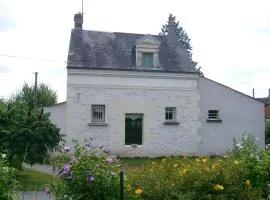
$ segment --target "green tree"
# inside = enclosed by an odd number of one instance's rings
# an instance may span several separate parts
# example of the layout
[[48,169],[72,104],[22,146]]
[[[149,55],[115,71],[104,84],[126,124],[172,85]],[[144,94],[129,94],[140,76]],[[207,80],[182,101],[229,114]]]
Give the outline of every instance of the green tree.
[[[43,83],[42,83],[38,85],[37,90],[37,107],[40,108],[44,106],[49,106],[57,103],[57,95],[55,91],[53,90],[47,85]],[[12,96],[10,100],[15,103],[21,102],[25,102],[28,106],[30,108],[34,108],[35,104],[35,90],[34,86],[32,86],[26,83],[25,82],[21,90]]]
[[50,122],[48,113],[43,113],[43,109],[30,109],[25,103],[7,104],[2,103],[0,107],[0,153],[6,154],[7,160],[11,163],[16,167],[20,168],[23,162],[31,164],[38,163],[42,163],[46,159],[50,152],[54,151],[59,150],[60,147],[59,142],[62,141],[62,135],[59,134],[60,130],[55,125]]
[[[192,59],[192,47],[190,42],[191,40],[188,36],[188,35],[184,29],[180,24],[178,20],[176,23],[176,37],[178,40],[180,42],[187,53],[189,57],[192,62],[192,64],[196,67],[198,63]],[[160,31],[159,35],[163,36],[168,34],[168,25],[169,27],[168,21],[166,24],[162,25],[161,32]],[[176,16],[170,14],[169,18],[170,18],[174,21],[176,21]],[[201,67],[198,67],[198,71],[203,77],[203,74],[201,70]]]

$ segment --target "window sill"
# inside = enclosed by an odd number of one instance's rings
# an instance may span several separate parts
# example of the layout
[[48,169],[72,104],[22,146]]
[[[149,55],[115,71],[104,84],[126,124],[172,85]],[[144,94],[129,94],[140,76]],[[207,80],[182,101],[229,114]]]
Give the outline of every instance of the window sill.
[[104,122],[92,122],[88,123],[88,126],[107,126],[108,124]]
[[207,119],[206,122],[210,122],[211,123],[212,122],[217,123],[221,123],[223,121],[220,119]]
[[162,124],[167,125],[179,125],[180,122],[174,121],[166,121]]
[[133,144],[129,145],[125,145],[125,147],[129,148],[127,147],[136,148],[140,147],[139,148],[144,146],[141,144]]

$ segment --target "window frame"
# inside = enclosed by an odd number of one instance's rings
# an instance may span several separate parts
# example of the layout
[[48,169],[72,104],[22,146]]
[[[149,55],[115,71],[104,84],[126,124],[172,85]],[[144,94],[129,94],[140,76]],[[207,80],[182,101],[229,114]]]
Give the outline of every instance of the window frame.
[[219,118],[219,110],[208,110],[208,119],[211,120],[218,120]]
[[[105,123],[105,118],[106,114],[105,116],[106,112],[105,105],[103,104],[92,104],[91,107],[91,122],[94,123]],[[94,111],[95,107],[98,109],[102,109],[98,111],[95,111],[103,114],[102,115],[99,120],[98,117],[94,117]]]
[[[176,107],[165,107],[165,122],[176,122],[177,120],[177,112],[175,111],[177,111]],[[167,119],[167,113],[170,114],[171,112],[172,116],[172,119]],[[171,118],[169,116],[168,114],[168,118]],[[173,110],[168,110],[168,109],[172,109]]]

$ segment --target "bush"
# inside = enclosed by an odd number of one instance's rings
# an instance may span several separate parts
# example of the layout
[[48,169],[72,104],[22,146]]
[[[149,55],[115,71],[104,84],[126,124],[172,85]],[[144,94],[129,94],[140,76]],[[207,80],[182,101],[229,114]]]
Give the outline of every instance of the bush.
[[3,200],[10,200],[11,198],[11,193],[16,189],[17,183],[17,170],[9,166],[5,158],[5,154],[1,154],[3,155],[0,158],[0,199]]
[[270,191],[268,186],[270,182],[270,151],[263,152],[255,145],[255,138],[247,136],[243,136],[241,144],[234,142],[233,148],[229,151],[227,156],[214,158],[204,157],[191,158],[187,157],[182,158],[176,157],[168,157],[159,162],[151,162],[145,165],[141,168],[134,169],[128,173],[128,179],[126,187],[126,195],[127,199],[184,200],[208,200],[212,199],[219,200],[253,200],[266,199]]
[[62,200],[64,199],[85,200],[85,199],[102,200],[118,199],[119,189],[119,166],[116,161],[116,157],[105,150],[101,147],[97,147],[93,146],[91,140],[83,146],[79,145],[77,141],[74,141],[74,151],[72,151],[71,147],[65,147],[65,150],[63,154],[53,159],[52,162],[55,168],[63,167],[58,173],[60,177],[59,181],[54,184],[51,189],[56,199]]

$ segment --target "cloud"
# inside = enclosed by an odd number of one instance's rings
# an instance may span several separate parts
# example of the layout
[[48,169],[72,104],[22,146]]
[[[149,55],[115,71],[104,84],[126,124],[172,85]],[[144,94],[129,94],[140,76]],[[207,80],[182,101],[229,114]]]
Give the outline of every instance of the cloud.
[[0,75],[2,73],[6,73],[10,72],[10,69],[1,65],[0,66]]
[[0,32],[8,31],[9,30],[15,27],[15,23],[13,22],[11,18],[7,17],[1,17],[0,15]]

